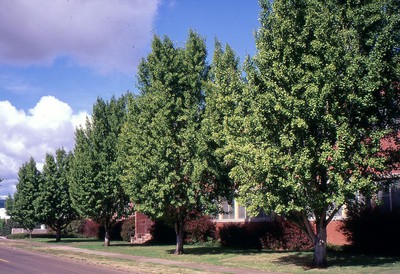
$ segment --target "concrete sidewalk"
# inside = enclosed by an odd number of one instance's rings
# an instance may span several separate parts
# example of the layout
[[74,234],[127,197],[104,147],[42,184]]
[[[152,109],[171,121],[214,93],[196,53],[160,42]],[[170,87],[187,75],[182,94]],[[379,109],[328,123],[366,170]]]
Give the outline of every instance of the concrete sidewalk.
[[[245,269],[212,265],[208,264],[203,264],[170,260],[157,258],[153,258],[141,256],[129,255],[107,252],[86,249],[73,247],[64,245],[58,245],[48,244],[36,242],[29,242],[32,246],[45,247],[49,249],[68,251],[86,254],[97,255],[112,258],[117,258],[130,260],[142,263],[150,263],[187,268],[204,271],[211,272],[223,273],[246,274],[279,274],[272,272],[267,272],[259,270]],[[21,243],[27,244],[26,241],[15,240],[1,239],[0,241],[20,242]]]

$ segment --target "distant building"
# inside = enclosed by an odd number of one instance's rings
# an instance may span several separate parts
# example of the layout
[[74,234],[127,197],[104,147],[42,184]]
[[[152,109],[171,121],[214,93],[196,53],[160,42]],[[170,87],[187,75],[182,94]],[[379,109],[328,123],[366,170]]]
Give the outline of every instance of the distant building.
[[6,213],[5,204],[7,197],[8,196],[0,196],[0,219],[6,219],[6,220],[10,219],[10,215],[9,217]]

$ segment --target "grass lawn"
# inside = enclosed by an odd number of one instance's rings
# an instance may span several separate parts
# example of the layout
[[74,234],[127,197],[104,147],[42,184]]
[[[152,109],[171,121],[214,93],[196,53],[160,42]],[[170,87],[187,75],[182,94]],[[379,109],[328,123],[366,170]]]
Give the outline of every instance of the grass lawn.
[[[94,250],[124,254],[166,259],[180,261],[210,264],[231,267],[253,269],[275,272],[296,273],[300,273],[304,272],[311,273],[400,273],[400,257],[389,257],[353,254],[337,251],[328,252],[328,262],[330,267],[326,269],[310,269],[309,267],[313,254],[310,252],[283,252],[269,251],[243,250],[224,248],[217,246],[184,245],[184,250],[185,254],[178,256],[172,254],[174,247],[173,245],[132,245],[128,243],[120,241],[111,242],[111,246],[107,248],[102,246],[103,242],[93,239],[68,238],[59,243],[49,238],[36,238],[24,241],[37,241],[51,245],[65,245]],[[149,273],[173,273],[178,269],[173,269],[170,271],[159,271]]]

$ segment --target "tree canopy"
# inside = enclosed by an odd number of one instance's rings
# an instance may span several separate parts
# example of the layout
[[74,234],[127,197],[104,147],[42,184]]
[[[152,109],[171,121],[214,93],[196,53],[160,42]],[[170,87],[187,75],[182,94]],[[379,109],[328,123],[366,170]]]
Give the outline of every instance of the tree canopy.
[[[261,208],[283,214],[298,224],[315,244],[314,266],[326,266],[326,226],[343,205],[350,202],[359,192],[369,197],[378,187],[373,182],[373,177],[385,168],[385,159],[380,152],[380,140],[391,132],[397,132],[398,105],[399,57],[400,52],[399,35],[399,6],[397,1],[384,0],[354,1],[318,0],[272,1],[265,0],[261,2],[261,26],[256,35],[257,55],[246,63],[246,86],[232,117],[226,117],[226,124],[238,126],[225,127],[228,138],[226,161],[234,164],[231,175],[239,185],[238,191],[244,203],[250,210],[256,211]],[[315,218],[316,232],[312,229],[310,218]]]
[[70,185],[71,199],[74,207],[81,216],[89,218],[103,225],[105,229],[105,244],[107,247],[110,243],[110,232],[111,228],[119,218],[129,213],[129,200],[122,187],[119,177],[119,172],[116,166],[115,162],[117,158],[117,142],[126,114],[126,95],[118,99],[113,98],[107,102],[99,97],[93,107],[93,113],[91,118],[87,120],[86,126],[76,129],[76,141],[74,151],[74,157],[71,170]]
[[197,33],[190,31],[184,48],[176,48],[168,37],[161,38],[155,35],[152,44],[152,52],[140,63],[138,75],[138,84],[141,94],[130,101],[128,117],[120,139],[120,150],[124,187],[131,197],[138,210],[154,218],[161,218],[175,225],[177,240],[176,254],[181,254],[183,250],[183,235],[185,223],[197,213],[201,213],[211,209],[216,209],[218,196],[227,183],[218,179],[210,163],[208,144],[201,125],[204,111],[204,82],[207,78],[208,67],[206,63],[207,54],[204,41]]
[[38,190],[40,177],[40,173],[36,167],[36,161],[31,157],[29,161],[23,164],[20,168],[18,174],[18,183],[16,187],[16,191],[13,199],[8,199],[7,212],[11,217],[15,221],[25,229],[26,229],[31,233],[38,224],[39,220],[38,220],[36,211],[34,207],[34,203]]
[[40,175],[40,182],[38,188],[37,197],[34,203],[35,209],[37,213],[38,220],[42,223],[53,229],[56,233],[56,241],[60,241],[62,229],[63,229],[77,217],[77,213],[72,206],[70,195],[68,179],[72,157],[72,153],[66,153],[64,149],[57,149],[55,158],[52,154],[46,154],[45,163],[43,167],[43,170]]

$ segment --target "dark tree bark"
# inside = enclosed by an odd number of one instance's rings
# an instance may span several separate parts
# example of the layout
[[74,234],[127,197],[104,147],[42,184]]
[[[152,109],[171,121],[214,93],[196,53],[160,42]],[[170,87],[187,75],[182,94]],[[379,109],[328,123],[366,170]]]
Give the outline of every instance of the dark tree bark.
[[61,240],[61,229],[62,228],[58,227],[56,229],[56,242],[60,242]]
[[183,254],[184,235],[184,222],[182,221],[176,221],[175,225],[176,241],[176,248],[174,253],[175,255],[179,255]]

